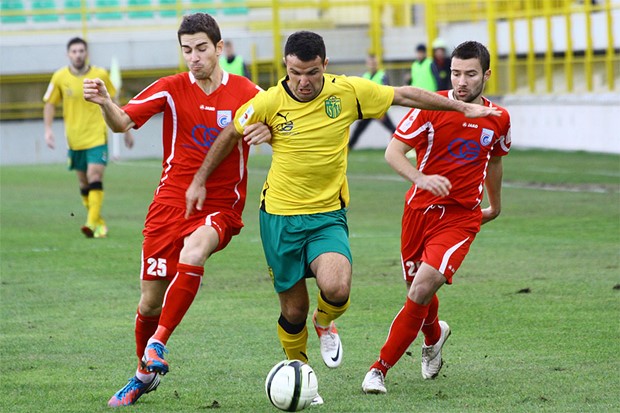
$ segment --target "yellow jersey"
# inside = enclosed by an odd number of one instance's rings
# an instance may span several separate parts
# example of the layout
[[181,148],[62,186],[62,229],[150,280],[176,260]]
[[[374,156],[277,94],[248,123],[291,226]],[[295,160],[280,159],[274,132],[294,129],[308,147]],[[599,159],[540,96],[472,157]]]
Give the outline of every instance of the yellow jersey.
[[394,92],[393,87],[380,85],[366,79],[325,74],[323,87],[318,96],[307,103],[297,99],[287,86],[287,78],[282,79],[277,85],[257,95],[238,110],[234,120],[235,129],[241,134],[246,125],[262,121],[271,128],[273,153],[271,166],[261,194],[261,208],[270,214],[283,215],[313,214],[332,211],[347,207],[349,202],[349,191],[346,176],[349,127],[358,118],[382,118],[393,102]]
[[116,94],[116,89],[110,80],[107,70],[92,65],[87,72],[78,76],[72,73],[67,65],[54,73],[42,101],[56,105],[62,103],[65,131],[68,147],[73,150],[83,150],[102,145],[107,142],[107,128],[99,105],[85,101],[83,94],[83,78],[99,78],[103,80],[112,99]]

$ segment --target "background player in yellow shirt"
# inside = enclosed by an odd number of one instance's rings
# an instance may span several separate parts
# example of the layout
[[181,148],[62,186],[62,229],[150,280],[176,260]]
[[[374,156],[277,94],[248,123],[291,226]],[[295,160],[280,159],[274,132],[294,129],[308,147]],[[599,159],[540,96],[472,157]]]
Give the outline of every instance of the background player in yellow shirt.
[[[220,133],[186,193],[187,217],[196,209],[200,210],[207,195],[204,186],[205,180],[221,161],[238,143],[246,126],[261,121],[271,128],[273,153],[271,167],[261,193],[260,212],[261,239],[276,292],[279,296],[281,312],[277,325],[279,339],[288,358],[308,361],[306,321],[309,309],[309,300],[305,277],[315,277],[319,289],[318,304],[313,314],[313,324],[319,337],[322,359],[329,368],[336,368],[342,363],[343,349],[334,321],[348,309],[352,272],[346,211],[349,201],[349,192],[346,176],[349,127],[357,119],[382,118],[392,104],[426,109],[459,111],[470,117],[500,115],[496,109],[455,101],[411,86],[395,87],[381,85],[359,77],[338,76],[325,73],[328,61],[323,38],[314,32],[300,31],[288,37],[284,52],[287,76],[275,86],[256,96],[238,110],[232,123]],[[319,396],[316,404],[323,403]]]
[[[88,44],[82,39],[77,37],[70,40],[67,45],[67,55],[69,59],[69,65],[59,69],[53,75],[43,99],[45,103],[44,108],[45,142],[51,148],[55,148],[55,139],[52,127],[56,105],[62,104],[65,132],[68,148],[68,168],[76,171],[83,203],[88,212],[86,222],[81,230],[89,238],[104,238],[107,234],[107,227],[100,213],[104,197],[103,186],[103,177],[108,157],[107,137],[108,131],[99,106],[86,101],[83,96],[83,78],[98,78],[103,79],[111,96],[116,96],[116,90],[105,69],[88,64]],[[133,138],[130,132],[125,132],[125,144],[130,149],[133,145]]]

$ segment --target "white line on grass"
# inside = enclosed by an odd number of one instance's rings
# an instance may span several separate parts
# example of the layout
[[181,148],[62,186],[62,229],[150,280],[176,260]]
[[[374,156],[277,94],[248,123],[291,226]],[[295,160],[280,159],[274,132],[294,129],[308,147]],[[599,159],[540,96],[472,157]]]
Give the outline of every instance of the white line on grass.
[[[507,188],[539,190],[557,192],[584,193],[599,193],[620,192],[620,188],[597,184],[556,184],[540,182],[541,183],[527,183],[504,181],[503,186]],[[397,175],[369,174],[362,174],[350,173],[347,177],[351,180],[367,180],[397,182],[404,182],[404,179]],[[143,162],[119,161],[115,163],[122,166],[157,168],[161,168],[161,163],[157,162]],[[249,173],[266,175],[267,170],[262,168],[249,168]],[[608,176],[619,176],[613,172],[606,171],[598,173],[590,173],[591,175]]]

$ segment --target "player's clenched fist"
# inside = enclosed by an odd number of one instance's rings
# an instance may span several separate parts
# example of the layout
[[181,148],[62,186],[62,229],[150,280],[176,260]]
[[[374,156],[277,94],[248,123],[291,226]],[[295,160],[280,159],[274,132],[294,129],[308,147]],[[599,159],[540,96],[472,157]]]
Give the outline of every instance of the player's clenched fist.
[[109,100],[110,96],[105,86],[105,84],[100,78],[90,79],[86,78],[83,82],[84,97],[87,101],[98,104],[102,104]]

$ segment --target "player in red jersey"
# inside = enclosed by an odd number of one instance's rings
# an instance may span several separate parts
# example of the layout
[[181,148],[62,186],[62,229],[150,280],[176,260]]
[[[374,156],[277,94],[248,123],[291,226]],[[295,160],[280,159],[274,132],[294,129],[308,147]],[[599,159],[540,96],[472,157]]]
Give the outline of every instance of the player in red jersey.
[[[408,292],[405,304],[392,322],[387,339],[380,352],[379,358],[371,367],[362,384],[364,393],[387,393],[384,378],[390,368],[394,366],[421,330],[424,336],[422,348],[422,377],[433,380],[438,374],[442,365],[441,349],[451,332],[448,324],[438,319],[438,301],[436,293],[444,283],[451,284],[452,277],[463,261],[481,225],[495,219],[501,212],[502,157],[508,154],[510,146],[510,118],[505,109],[497,107],[503,111],[500,117],[468,119],[460,113],[412,109],[400,122],[386,151],[386,160],[396,172],[413,183],[405,198],[401,239],[401,259]],[[452,54],[451,75],[453,90],[439,92],[448,98],[489,106],[497,106],[481,95],[485,84],[491,74],[489,51],[480,43],[469,41],[458,46]],[[417,168],[410,163],[405,154],[414,148],[417,153]],[[483,187],[486,187],[489,207],[482,209]]]
[[159,384],[159,376],[168,373],[168,364],[164,359],[167,340],[180,322],[193,301],[200,286],[207,258],[227,245],[233,236],[239,233],[243,225],[241,218],[246,196],[247,172],[247,160],[250,145],[268,141],[271,136],[268,128],[261,124],[250,125],[245,131],[245,137],[204,184],[210,197],[197,213],[185,218],[185,193],[206,154],[222,129],[231,122],[237,109],[261,90],[246,78],[226,73],[218,66],[223,44],[218,23],[208,14],[198,13],[183,17],[178,32],[178,38],[189,72],[161,78],[142,91],[121,109],[113,104],[103,82],[97,78],[84,80],[84,98],[101,106],[106,122],[116,132],[140,127],[155,114],[163,112],[163,168],[160,183],[156,190],[145,221],[141,271],[141,295],[135,322],[136,353],[138,357],[138,368],[135,376],[108,401],[111,407],[134,404],[142,394],[155,390]]

